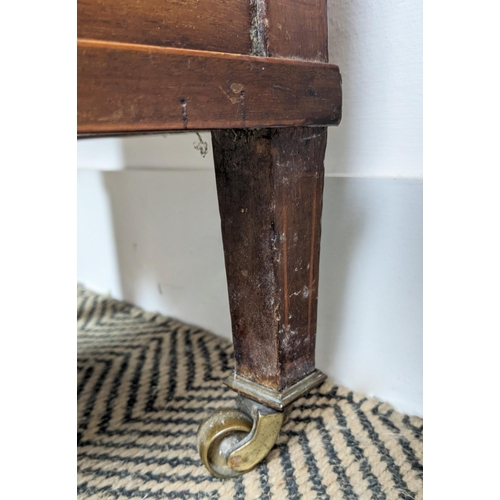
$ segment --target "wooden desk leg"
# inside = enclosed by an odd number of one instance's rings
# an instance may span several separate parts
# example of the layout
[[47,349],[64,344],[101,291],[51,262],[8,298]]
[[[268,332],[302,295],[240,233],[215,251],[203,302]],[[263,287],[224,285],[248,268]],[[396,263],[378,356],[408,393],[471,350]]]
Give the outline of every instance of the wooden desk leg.
[[277,438],[287,406],[325,378],[315,367],[315,344],[322,201],[324,174],[324,158],[327,136],[326,128],[302,128],[289,128],[249,130],[224,130],[212,132],[216,176],[230,305],[235,357],[235,374],[226,382],[241,395],[237,410],[219,410],[200,426],[198,441],[202,458],[211,472],[220,477],[238,475],[252,468],[265,457]]

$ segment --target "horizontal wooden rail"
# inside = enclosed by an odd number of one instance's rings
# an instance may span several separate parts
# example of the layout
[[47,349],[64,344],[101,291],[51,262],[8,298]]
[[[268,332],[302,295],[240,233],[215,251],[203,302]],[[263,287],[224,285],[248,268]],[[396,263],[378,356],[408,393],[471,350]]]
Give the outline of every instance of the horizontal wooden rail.
[[338,67],[331,64],[267,57],[267,58],[223,53],[81,39],[78,43],[78,132],[82,134],[172,130],[190,130],[317,125],[337,125],[341,118],[341,80]]
[[[111,0],[77,0],[77,36],[81,39],[93,39],[116,42],[162,46],[201,50],[218,51],[242,54],[249,54],[252,48],[250,31],[252,19],[252,6],[249,0]],[[309,22],[306,29],[312,29],[317,26]],[[302,12],[302,18],[306,17],[307,12]],[[282,19],[276,21],[285,24]],[[322,0],[312,0],[317,3]]]

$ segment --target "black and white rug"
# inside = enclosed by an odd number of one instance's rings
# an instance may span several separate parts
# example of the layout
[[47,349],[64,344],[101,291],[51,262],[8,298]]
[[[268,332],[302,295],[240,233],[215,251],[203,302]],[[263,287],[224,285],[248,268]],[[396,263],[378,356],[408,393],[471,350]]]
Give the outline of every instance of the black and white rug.
[[297,402],[274,448],[263,463],[245,476],[224,481],[213,478],[202,465],[196,449],[196,434],[199,423],[217,407],[232,406],[236,395],[221,383],[232,371],[233,356],[231,343],[204,330],[98,295],[78,287],[78,498],[83,499],[294,499],[381,499],[422,499],[422,419],[398,413],[387,404],[352,392],[329,381]]

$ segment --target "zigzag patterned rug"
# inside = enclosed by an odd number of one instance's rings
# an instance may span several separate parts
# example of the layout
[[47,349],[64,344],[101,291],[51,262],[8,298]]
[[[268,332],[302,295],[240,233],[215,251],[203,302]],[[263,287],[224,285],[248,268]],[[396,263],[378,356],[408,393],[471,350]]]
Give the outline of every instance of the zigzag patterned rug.
[[397,413],[387,404],[355,394],[328,381],[297,402],[271,453],[255,470],[239,478],[222,481],[211,476],[202,465],[196,450],[196,434],[199,423],[215,409],[232,405],[235,395],[221,383],[232,370],[232,346],[229,342],[201,329],[92,293],[78,287],[78,498],[83,499],[278,499],[346,499],[409,500],[422,498],[422,419]]

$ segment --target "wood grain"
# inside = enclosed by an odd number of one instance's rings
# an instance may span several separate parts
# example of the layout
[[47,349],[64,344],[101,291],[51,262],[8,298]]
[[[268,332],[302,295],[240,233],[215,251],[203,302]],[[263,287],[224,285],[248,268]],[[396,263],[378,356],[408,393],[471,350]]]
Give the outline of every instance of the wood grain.
[[249,54],[251,45],[250,33],[251,9],[249,0],[78,0],[77,25],[78,38],[81,38],[120,42],[203,50]]
[[326,125],[337,125],[341,118],[341,80],[338,67],[328,63],[328,44],[326,0],[179,0],[137,2],[133,0],[78,0],[78,34],[83,39],[78,42],[78,132],[82,134],[105,134],[212,129],[212,137],[230,304],[237,374],[281,392],[314,371],[319,259]]
[[[256,131],[216,131],[212,134],[232,322],[237,375],[282,392],[311,373],[315,367],[315,350],[319,257],[324,169],[323,164],[327,133],[326,128],[318,127],[313,129],[301,128],[271,129]],[[260,15],[255,18],[257,39],[252,48],[257,55],[328,62],[328,46],[326,0],[252,0]]]
[[232,324],[236,371],[241,376],[276,390],[282,390],[300,380],[314,370],[317,298],[323,183],[323,162],[326,144],[326,128],[298,128],[251,130],[226,130],[213,132],[212,136]]
[[268,0],[267,5],[267,21],[268,29],[267,38],[268,42],[267,50],[268,56],[276,56],[326,62],[328,58],[328,21],[326,0]]
[[78,133],[86,133],[161,130],[186,130],[280,126],[337,124],[340,120],[341,86],[339,71],[335,65],[177,49],[82,40],[78,44]]

